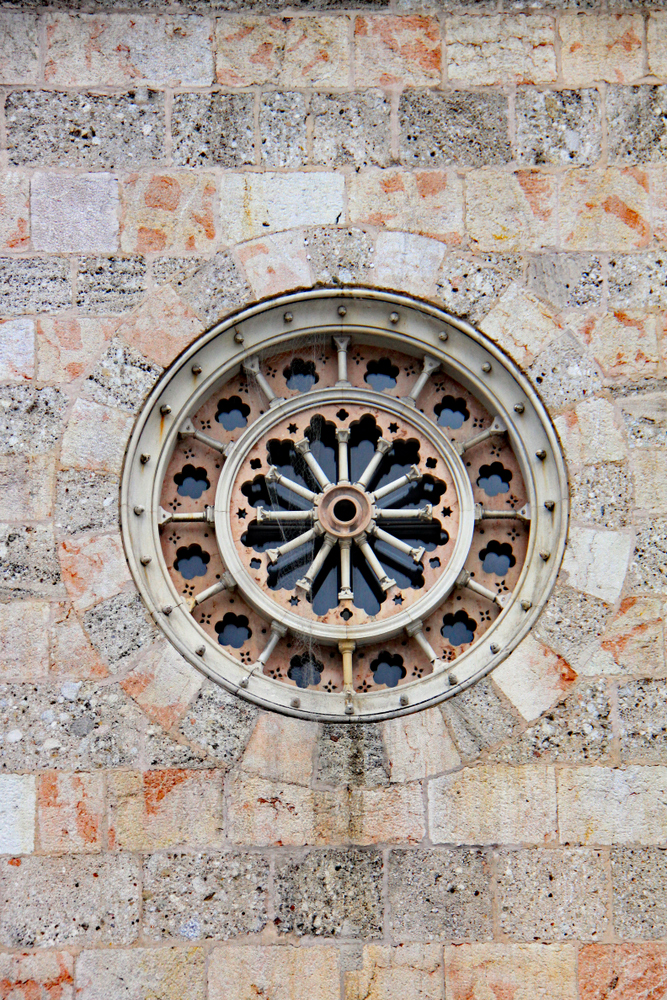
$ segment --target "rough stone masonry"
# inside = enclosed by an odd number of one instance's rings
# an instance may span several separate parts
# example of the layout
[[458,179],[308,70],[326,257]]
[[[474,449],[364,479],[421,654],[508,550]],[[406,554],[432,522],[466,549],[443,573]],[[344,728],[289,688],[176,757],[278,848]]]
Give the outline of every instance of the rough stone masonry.
[[[280,0],[66,1],[6,0],[0,6],[0,719],[0,992],[13,1000],[245,1000],[487,1000],[637,1000],[667,991],[667,677],[663,620],[667,591],[667,4],[654,0],[375,0],[311,0],[283,9]],[[412,292],[479,326],[527,372],[550,410],[568,459],[572,517],[560,581],[535,631],[493,676],[440,709],[366,727],[319,726],[257,711],[204,680],[156,633],[130,580],[118,529],[118,476],[135,414],[162,369],[205,328],[247,302],[320,283],[356,283]]]

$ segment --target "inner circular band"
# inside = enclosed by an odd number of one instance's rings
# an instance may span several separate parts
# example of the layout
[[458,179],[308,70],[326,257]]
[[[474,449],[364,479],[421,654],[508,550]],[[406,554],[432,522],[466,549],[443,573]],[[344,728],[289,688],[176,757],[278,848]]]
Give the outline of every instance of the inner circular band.
[[317,518],[324,531],[337,538],[353,538],[358,536],[368,529],[372,518],[373,509],[369,498],[363,489],[353,485],[335,485],[324,493],[317,507]]

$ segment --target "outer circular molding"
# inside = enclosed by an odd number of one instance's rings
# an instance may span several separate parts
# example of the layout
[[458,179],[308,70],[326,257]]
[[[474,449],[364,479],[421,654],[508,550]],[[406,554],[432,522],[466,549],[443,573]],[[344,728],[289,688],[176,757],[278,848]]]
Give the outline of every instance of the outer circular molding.
[[181,653],[208,676],[257,705],[296,716],[333,721],[376,721],[428,707],[457,694],[498,665],[530,630],[555,581],[566,541],[568,493],[565,468],[554,429],[536,393],[514,364],[478,331],[438,309],[404,296],[347,288],[283,296],[230,317],[197,340],[161,377],[140,415],[128,446],[122,480],[121,515],[124,543],[132,574],[154,619]]

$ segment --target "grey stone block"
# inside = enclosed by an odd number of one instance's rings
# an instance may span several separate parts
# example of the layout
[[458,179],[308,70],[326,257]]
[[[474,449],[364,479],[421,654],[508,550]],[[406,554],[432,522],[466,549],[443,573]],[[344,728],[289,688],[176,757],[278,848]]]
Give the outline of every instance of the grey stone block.
[[600,258],[589,254],[546,254],[532,257],[529,262],[527,272],[527,285],[534,292],[551,303],[558,309],[581,308],[587,306],[601,306],[603,279]]
[[132,943],[137,938],[140,912],[139,862],[130,855],[113,854],[96,856],[40,857],[23,857],[19,866],[3,864],[0,885],[2,896],[0,923],[0,939],[5,946],[13,948],[27,948],[69,945],[119,945]]
[[612,611],[609,605],[600,599],[574,590],[565,586],[557,585],[549,599],[534,629],[536,638],[559,653],[571,662],[601,634]]
[[341,285],[355,283],[368,283],[372,281],[372,270],[373,238],[361,230],[353,229],[337,229],[332,227],[321,228],[308,230],[306,236],[306,252],[311,264],[311,268],[315,283],[327,285]]
[[123,94],[109,95],[86,93],[24,90],[9,93],[6,100],[7,139],[10,163],[16,165],[38,165],[64,167],[115,168],[130,168],[164,162],[164,94],[143,88]]
[[366,787],[389,784],[390,769],[380,724],[352,725],[343,725],[331,724],[323,726],[318,741],[318,758],[317,779],[324,784],[338,786],[343,784]]
[[297,92],[270,92],[262,95],[259,112],[259,131],[261,146],[261,159],[265,165],[273,167],[298,167],[307,162],[306,98],[304,94]]
[[436,294],[447,311],[475,325],[480,323],[493,306],[498,298],[510,285],[511,277],[487,258],[472,258],[456,252],[445,257],[436,280]]
[[517,719],[497,694],[490,680],[483,679],[472,687],[442,704],[441,709],[443,716],[451,731],[462,759],[471,760],[492,746],[510,738],[517,725]]
[[187,740],[206,752],[207,756],[221,765],[230,767],[240,758],[253,731],[258,715],[258,710],[247,702],[228,693],[216,685],[207,683],[202,688],[188,710],[179,727],[180,734]]
[[611,705],[606,685],[602,680],[578,688],[563,701],[550,710],[511,743],[497,751],[492,759],[497,762],[516,764],[527,764],[535,761],[550,762],[562,761],[581,763],[607,760],[611,749],[612,736]]
[[174,96],[171,120],[171,128],[173,140],[173,161],[175,165],[200,167],[211,166],[235,167],[254,163],[254,93],[226,94],[215,92],[178,94]]
[[65,412],[68,404],[67,398],[59,389],[52,387],[37,389],[27,385],[17,385],[0,387],[0,453],[5,455],[42,454],[50,452],[55,446],[62,433]]
[[180,296],[188,303],[207,326],[212,326],[226,313],[246,303],[252,294],[247,281],[235,262],[227,253],[220,253],[207,262],[194,273],[177,281],[175,286]]
[[541,849],[502,851],[496,860],[496,878],[498,887],[500,927],[502,933],[515,941],[560,941],[570,939],[581,941],[601,941],[607,926],[607,907],[608,889],[605,858],[597,850],[577,849]]
[[656,593],[667,592],[667,519],[662,517],[655,517],[650,520],[638,522],[635,528],[635,550],[631,565],[631,574],[636,585],[640,590]]
[[146,263],[143,257],[135,255],[124,257],[88,257],[79,259],[76,298],[76,305],[85,312],[96,314],[111,314],[122,313],[132,309],[140,303],[146,288]]
[[64,470],[59,473],[56,486],[55,525],[58,530],[68,534],[107,530],[118,525],[119,490],[120,486],[118,477],[111,474],[90,471]]
[[612,256],[609,261],[608,272],[609,306],[613,307],[646,309],[667,307],[667,254],[660,251],[647,251],[635,254],[620,254]]
[[653,940],[667,937],[667,851],[659,848],[619,848],[611,850],[611,863],[613,898],[613,922],[616,933],[621,940]]
[[602,378],[592,360],[586,355],[577,341],[569,335],[564,335],[539,354],[527,370],[527,374],[538,390],[547,407],[556,409],[594,395],[602,388]]
[[61,684],[0,685],[0,767],[7,772],[45,769],[88,770],[104,767],[136,766],[139,759],[143,714],[117,685],[105,686],[90,682],[81,683],[67,682]]
[[602,129],[600,95],[596,89],[556,91],[541,91],[531,87],[520,87],[516,95],[516,129],[515,148],[517,159],[524,164],[541,165],[591,166],[597,162],[601,154]]
[[663,392],[642,392],[620,398],[619,403],[630,447],[639,447],[643,446],[662,447],[667,446],[667,395]]
[[428,90],[409,90],[402,92],[399,103],[400,161],[407,166],[433,167],[454,164],[476,167],[511,162],[512,156],[509,139],[507,98],[502,94],[490,91],[482,93],[459,91],[449,94]]
[[377,939],[382,937],[382,856],[380,851],[373,849],[346,848],[312,851],[300,859],[282,856],[276,860],[274,880],[276,913],[280,922],[276,924],[280,933],[294,932],[297,936],[350,937]]
[[572,473],[570,481],[571,507],[570,511],[572,519],[588,521],[612,529],[625,527],[630,523],[633,494],[632,476],[625,464],[606,463],[598,465],[585,467],[582,471]]
[[154,283],[159,286],[169,283],[175,280],[185,280],[206,263],[206,258],[200,257],[164,257],[155,259],[152,264],[152,271]]
[[310,113],[313,125],[312,147],[313,162],[332,168],[349,164],[360,167],[373,165],[386,168],[391,162],[390,102],[381,91],[369,90],[347,94],[316,94],[311,98]]
[[60,566],[56,553],[53,529],[50,524],[22,525],[0,524],[0,596],[6,599],[17,599],[34,596],[57,599],[66,597],[66,592],[61,580]]
[[124,409],[136,414],[142,406],[146,397],[163,371],[161,367],[149,361],[145,357],[118,338],[114,338],[86,381],[84,391],[86,396],[101,404]]
[[652,764],[667,764],[667,681],[643,679],[629,681],[618,688],[619,741],[620,751],[622,760]]
[[99,603],[85,613],[83,619],[85,627],[93,644],[113,674],[123,666],[126,659],[148,645],[160,634],[147,611],[139,595],[135,593],[121,593]]
[[147,726],[144,743],[145,747],[145,759],[149,768],[176,768],[180,769],[203,768],[211,768],[215,766],[215,760],[206,757],[204,753],[193,749],[184,742],[180,742],[167,734],[158,724]]
[[[349,0],[310,0],[306,3],[302,0],[295,4],[286,4],[285,0],[180,0],[182,7],[187,10],[202,13],[207,13],[211,10],[249,14],[278,13],[284,11],[288,5],[290,9],[302,9],[306,11],[337,11],[350,9]],[[355,0],[354,9],[365,10],[386,9],[389,5],[389,0]],[[154,4],[160,0],[152,0]]]
[[192,854],[175,852],[155,854],[145,859],[143,869],[144,902],[143,913],[143,932],[148,939],[155,941],[170,937],[192,940],[213,938],[219,940],[227,940],[236,936],[260,932],[267,924],[267,900],[269,877],[269,861],[257,854],[211,852]]
[[0,315],[8,316],[39,313],[55,313],[71,307],[72,301],[72,293],[69,260],[55,257],[11,258],[0,256]]
[[392,850],[389,860],[388,887],[392,934],[397,940],[463,940],[489,941],[493,936],[493,894],[489,862],[486,854],[480,850],[462,848],[450,849]]
[[650,162],[664,162],[667,158],[667,86],[643,86],[631,87],[609,86],[606,100],[609,161],[629,164],[636,164]]

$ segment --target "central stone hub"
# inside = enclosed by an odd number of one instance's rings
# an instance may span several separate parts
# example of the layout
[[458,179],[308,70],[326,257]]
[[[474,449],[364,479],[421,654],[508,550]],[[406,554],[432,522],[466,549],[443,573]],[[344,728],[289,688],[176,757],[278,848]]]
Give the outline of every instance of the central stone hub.
[[368,529],[372,518],[372,505],[364,490],[354,485],[343,484],[334,486],[326,491],[319,502],[317,509],[317,515],[320,523],[326,532],[337,538],[354,538]]

